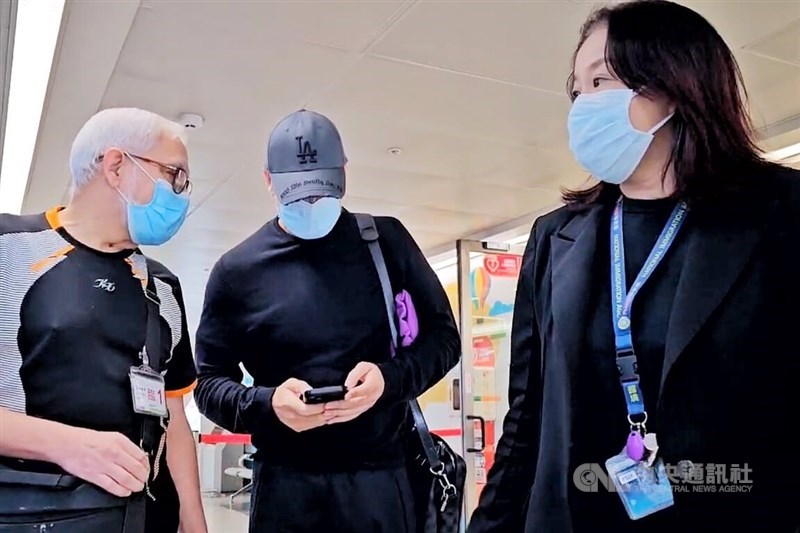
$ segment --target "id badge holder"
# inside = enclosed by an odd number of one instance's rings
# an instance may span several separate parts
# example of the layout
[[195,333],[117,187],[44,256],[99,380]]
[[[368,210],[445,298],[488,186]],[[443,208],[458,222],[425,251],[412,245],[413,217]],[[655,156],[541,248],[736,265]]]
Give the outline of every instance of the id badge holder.
[[658,459],[649,467],[646,462],[632,460],[624,450],[606,461],[606,468],[629,516],[633,520],[637,520],[667,508],[674,504],[672,489],[662,460]]
[[146,366],[132,367],[130,370],[130,378],[134,411],[139,414],[154,416],[162,418],[166,417],[168,413],[166,404],[165,385],[163,377],[153,370]]

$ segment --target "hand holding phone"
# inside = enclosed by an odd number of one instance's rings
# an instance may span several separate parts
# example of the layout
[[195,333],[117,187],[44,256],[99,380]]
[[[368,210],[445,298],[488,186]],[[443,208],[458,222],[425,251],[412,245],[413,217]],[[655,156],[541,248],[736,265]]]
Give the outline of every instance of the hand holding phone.
[[339,401],[344,399],[347,392],[347,388],[343,386],[330,386],[328,387],[316,388],[305,391],[301,397],[304,403],[308,405],[316,405],[328,403],[334,401]]
[[373,407],[382,395],[385,389],[385,382],[380,368],[373,363],[360,362],[349,374],[345,382],[345,387],[347,391],[343,400],[329,403],[325,405],[326,413],[334,415],[328,420],[329,424],[348,422],[358,417]]
[[303,432],[327,424],[333,415],[325,412],[324,404],[307,404],[301,399],[305,392],[313,389],[308,383],[295,379],[290,379],[275,389],[272,399],[273,411],[281,422],[295,432]]

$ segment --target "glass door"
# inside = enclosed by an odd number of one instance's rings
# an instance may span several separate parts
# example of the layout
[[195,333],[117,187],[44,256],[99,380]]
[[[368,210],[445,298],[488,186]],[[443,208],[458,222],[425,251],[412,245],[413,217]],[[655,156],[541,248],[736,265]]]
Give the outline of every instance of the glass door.
[[467,466],[465,501],[467,521],[475,508],[486,481],[486,476],[494,461],[494,452],[502,430],[502,423],[508,409],[508,393],[510,353],[511,319],[524,246],[511,247],[507,244],[461,240],[457,242],[460,334],[462,338],[461,376],[460,381],[463,451]]

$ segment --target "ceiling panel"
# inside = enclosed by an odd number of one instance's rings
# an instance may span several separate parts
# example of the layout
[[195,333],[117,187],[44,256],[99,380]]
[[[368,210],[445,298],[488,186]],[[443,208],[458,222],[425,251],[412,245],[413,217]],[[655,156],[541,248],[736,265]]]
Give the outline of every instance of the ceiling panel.
[[335,109],[338,115],[371,114],[376,126],[388,121],[405,127],[423,129],[447,136],[489,140],[512,146],[551,145],[560,143],[562,139],[552,132],[561,130],[570,103],[566,97],[459,75],[432,69],[366,56],[352,70],[348,76],[312,102],[316,109]]
[[391,198],[385,197],[379,199],[359,197],[353,194],[347,194],[343,200],[343,204],[345,208],[352,212],[362,212],[371,213],[377,216],[387,216],[397,218],[405,221],[413,208],[403,204],[393,202]]
[[446,240],[428,244],[439,246],[448,242],[454,242],[465,235],[474,233],[497,225],[505,221],[506,217],[495,217],[484,215],[475,215],[429,207],[410,207],[403,221],[409,229],[434,232],[448,236]]
[[793,76],[789,77],[774,84],[752,92],[751,97],[753,105],[753,114],[755,122],[768,125],[774,124],[791,117],[800,115],[800,71]]
[[351,60],[346,52],[301,42],[286,42],[269,46],[257,54],[231,54],[224,44],[210,39],[194,43],[178,40],[163,48],[155,46],[148,39],[147,23],[139,19],[134,23],[142,29],[133,32],[119,61],[119,65],[109,84],[103,106],[136,105],[151,109],[174,120],[183,112],[199,113],[205,120],[204,127],[196,132],[199,141],[233,145],[241,143],[262,142],[269,134],[268,125],[301,106],[320,85],[350,64]]
[[187,130],[188,142],[187,150],[190,164],[189,171],[190,179],[196,188],[200,183],[207,184],[215,184],[221,180],[227,179],[239,171],[248,152],[239,145],[234,143],[203,142],[199,138],[202,133],[202,130]]
[[[562,185],[571,183],[576,176],[580,176],[585,173],[575,161],[565,141],[558,148],[546,149],[535,147],[530,147],[522,149],[516,148],[507,151],[504,155],[503,161],[496,167],[473,178],[472,181],[490,185],[512,185],[522,187],[541,187],[557,189]],[[554,130],[554,137],[566,136],[566,117],[561,127]]]
[[442,209],[473,215],[484,215],[501,218],[519,216],[534,209],[546,191],[532,188],[513,188],[494,185],[476,183],[465,180],[453,179],[430,175],[409,173],[355,165],[348,168],[348,193],[361,197],[379,199],[384,198],[396,203]]
[[[342,134],[346,152],[350,161],[354,164],[391,170],[456,178],[485,183],[509,186],[533,186],[550,180],[565,170],[565,143],[557,150],[547,150],[529,147],[521,147],[499,140],[472,137],[460,132],[443,133],[420,121],[413,123],[405,120],[405,115],[393,111],[377,121],[375,114],[358,112],[344,113],[321,106],[314,106],[334,119]],[[552,120],[560,125],[554,128],[546,144],[554,143],[565,135],[565,122],[559,118]],[[388,150],[395,147],[401,149],[400,155],[391,155]]]
[[763,128],[800,112],[800,68],[792,65],[742,51],[738,55],[738,61],[743,74],[751,106],[751,116],[756,127]]
[[762,40],[758,40],[746,48],[752,51],[777,60],[784,61],[800,68],[800,18],[784,29]]
[[[285,0],[253,1],[241,0],[172,1],[149,0],[142,3],[141,11],[148,21],[158,20],[171,24],[172,31],[178,33],[181,40],[200,42],[207,40],[222,43],[219,49],[232,55],[249,55],[248,50],[265,51],[271,43],[289,40],[304,40],[346,50],[353,50],[369,42],[380,28],[402,11],[409,2],[386,0],[375,1],[313,0],[309,1]],[[150,39],[155,43],[165,39],[152,38],[161,34],[153,34]],[[235,49],[223,43],[237,43]]]
[[[275,216],[275,210],[271,203],[265,203],[262,210],[250,209],[246,210],[234,203],[225,204],[221,202],[210,205],[205,205],[187,220],[186,225],[192,231],[196,230],[202,232],[209,230],[221,231],[228,235],[233,235],[232,240],[238,242],[239,237],[255,230],[261,223]],[[235,243],[228,239],[220,242],[220,246],[229,246]]]
[[577,41],[579,28],[589,12],[589,6],[573,3],[548,1],[530,2],[508,1],[456,2],[421,2],[370,51],[374,54],[445,68],[550,91],[560,95],[566,94],[565,85],[569,69],[570,51]]
[[795,0],[724,0],[720,1],[708,0],[682,0],[681,3],[695,10],[709,20],[726,41],[734,48],[740,48],[774,33],[788,26],[795,20],[800,18],[800,2]]
[[771,87],[799,73],[800,73],[800,67],[771,59],[745,51],[740,51],[737,55],[737,59],[744,78],[746,86],[748,90],[758,90]]

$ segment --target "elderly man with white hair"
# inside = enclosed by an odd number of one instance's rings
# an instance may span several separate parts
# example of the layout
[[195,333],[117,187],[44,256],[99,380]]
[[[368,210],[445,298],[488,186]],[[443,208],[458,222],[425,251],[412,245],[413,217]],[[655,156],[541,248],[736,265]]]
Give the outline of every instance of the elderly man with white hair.
[[63,533],[149,533],[181,530],[185,533],[205,533],[194,442],[184,411],[184,396],[195,387],[196,377],[180,284],[173,273],[140,252],[139,245],[160,245],[173,237],[187,217],[190,188],[184,128],[153,113],[138,108],[105,109],[91,118],[75,137],[71,153],[72,194],[69,205],[31,216],[0,215],[0,533],[54,528]]

